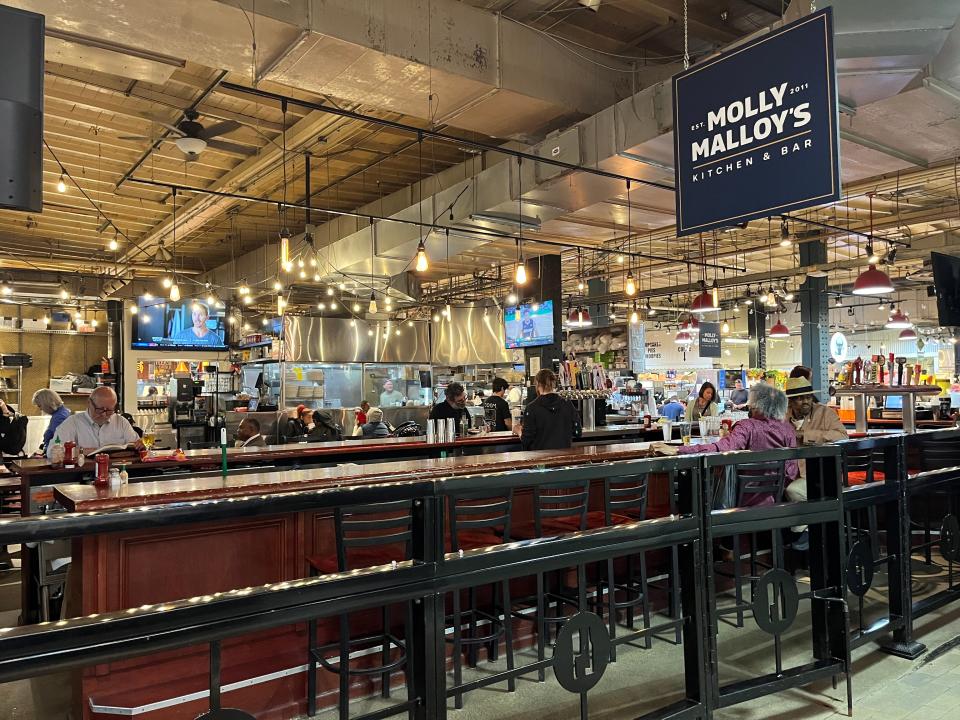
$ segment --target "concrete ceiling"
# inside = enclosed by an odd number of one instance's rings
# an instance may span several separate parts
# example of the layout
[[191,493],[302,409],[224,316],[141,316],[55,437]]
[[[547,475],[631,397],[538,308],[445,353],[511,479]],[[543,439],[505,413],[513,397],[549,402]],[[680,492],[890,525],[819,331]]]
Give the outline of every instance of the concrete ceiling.
[[[673,199],[670,191],[634,184],[628,205],[624,186],[609,179],[527,163],[520,174],[501,152],[474,153],[466,144],[426,140],[370,121],[340,117],[290,103],[285,115],[278,103],[233,89],[232,85],[251,86],[380,118],[534,152],[561,145],[565,159],[639,179],[672,182],[669,77],[680,68],[683,43],[681,0],[604,0],[596,13],[571,0],[259,0],[211,0],[170,0],[160,17],[149,0],[13,0],[11,5],[47,14],[45,205],[40,215],[0,211],[0,259],[5,270],[155,282],[171,265],[229,288],[243,277],[268,293],[277,268],[275,236],[282,221],[298,234],[307,220],[303,211],[291,210],[278,219],[277,201],[304,202],[308,194],[304,174],[309,151],[313,208],[413,219],[439,219],[452,230],[449,253],[444,235],[425,238],[434,265],[423,287],[429,297],[468,297],[503,291],[517,253],[511,229],[471,219],[478,212],[518,212],[541,218],[540,231],[525,236],[526,256],[564,251],[571,294],[583,273],[607,279],[611,299],[619,296],[626,268],[611,251],[625,249],[672,259],[632,265],[647,292],[687,281],[688,264],[702,249],[673,235]],[[875,230],[898,237],[946,239],[958,226],[951,161],[960,151],[960,35],[955,2],[847,0],[836,7],[840,89],[844,101],[842,159],[847,202],[811,211],[810,217],[859,229],[869,226],[867,195],[872,193]],[[366,220],[313,211],[316,263],[286,277],[305,304],[327,282],[383,287],[408,267],[421,235],[414,226],[382,223],[374,235]],[[779,23],[778,0],[690,0],[690,50],[694,60]],[[706,250],[729,267],[746,267],[750,274],[788,270],[796,264],[795,252],[769,248],[767,223],[709,238]],[[231,119],[240,125],[190,163],[167,136],[186,108],[195,108],[205,126]],[[831,259],[850,260],[862,252],[861,237],[838,233],[831,242]],[[175,260],[166,259],[173,250],[172,185],[178,185]],[[204,193],[201,189],[271,200],[260,204]],[[55,190],[62,165],[72,179],[63,195]],[[108,219],[121,229],[117,251],[108,249],[114,234]],[[496,229],[504,238],[477,237],[476,228]]]

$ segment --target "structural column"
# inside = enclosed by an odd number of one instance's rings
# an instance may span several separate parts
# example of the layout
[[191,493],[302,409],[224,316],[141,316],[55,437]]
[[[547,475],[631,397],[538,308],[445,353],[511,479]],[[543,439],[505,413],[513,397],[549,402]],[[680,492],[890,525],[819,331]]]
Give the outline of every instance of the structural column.
[[517,290],[520,296],[541,302],[553,301],[554,343],[546,346],[531,348],[526,351],[527,366],[529,371],[531,358],[535,357],[540,358],[540,368],[553,368],[553,363],[562,359],[562,320],[564,311],[561,276],[561,257],[557,255],[544,255],[526,262],[528,282],[526,288]]
[[[826,402],[828,387],[829,330],[829,304],[827,294],[827,277],[807,277],[800,287],[798,296],[801,307],[801,333],[802,363],[812,369],[812,384],[820,399]],[[826,262],[826,246],[822,239],[799,243],[799,254],[801,267],[815,266]]]
[[766,314],[760,302],[756,302],[748,313],[748,330],[750,343],[748,348],[749,356],[749,367],[754,368],[766,368]]

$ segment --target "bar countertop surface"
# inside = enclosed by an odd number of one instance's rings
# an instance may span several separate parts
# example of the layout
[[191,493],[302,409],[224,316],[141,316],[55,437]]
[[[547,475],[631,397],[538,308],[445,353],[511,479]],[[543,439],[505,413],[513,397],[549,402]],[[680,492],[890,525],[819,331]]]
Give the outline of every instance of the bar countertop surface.
[[[391,450],[413,453],[420,451],[450,450],[488,445],[519,444],[519,437],[509,430],[459,438],[452,442],[428,444],[423,436],[416,437],[345,440],[319,443],[298,443],[257,447],[227,447],[229,465],[239,465],[293,457],[306,459],[348,454],[352,455],[385,453]],[[177,460],[167,456],[174,451],[156,451],[154,459],[144,462],[135,457],[114,460],[114,464],[124,463],[131,472],[151,469],[162,470],[179,467],[217,466],[221,460],[221,449],[183,450],[183,459]],[[659,432],[658,427],[646,431],[640,424],[620,424],[615,426],[583,431],[582,440],[598,440],[636,433],[638,439],[642,434]],[[19,459],[11,463],[14,472],[36,476],[64,474],[64,468],[54,468],[46,458]],[[87,458],[84,467],[70,468],[66,472],[80,473],[94,471],[93,458]]]
[[369,482],[373,479],[408,478],[414,474],[418,479],[484,472],[491,472],[641,458],[649,456],[649,443],[633,442],[600,446],[583,445],[566,450],[520,452],[417,460],[294,470],[266,470],[259,472],[220,474],[131,483],[117,487],[100,488],[87,484],[63,484],[54,486],[54,497],[70,512],[115,509],[243,496],[254,494],[294,492]]

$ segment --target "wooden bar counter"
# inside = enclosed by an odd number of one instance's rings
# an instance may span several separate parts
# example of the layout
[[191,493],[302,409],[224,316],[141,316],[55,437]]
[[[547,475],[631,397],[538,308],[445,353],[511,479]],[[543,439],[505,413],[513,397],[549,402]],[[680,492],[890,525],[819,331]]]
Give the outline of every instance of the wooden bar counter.
[[[147,529],[83,537],[74,541],[70,614],[81,615],[110,612],[235,589],[302,578],[308,574],[306,557],[335,553],[335,535],[330,511],[323,510]],[[561,451],[503,453],[309,469],[258,471],[132,483],[109,490],[81,484],[60,484],[53,489],[57,500],[70,511],[105,510],[317,489],[414,477],[418,479],[504,470],[604,462],[642,457],[648,452],[646,442],[597,446],[587,445]],[[74,710],[84,718],[103,718],[137,708],[140,719],[191,720],[206,709],[206,697],[191,696],[207,689],[207,647],[199,646],[88,668],[80,680]],[[225,705],[240,706],[264,720],[295,717],[306,708],[306,627],[296,624],[231,639],[223,643],[223,683],[245,683],[225,695]],[[319,672],[320,707],[334,703],[336,696],[336,676]],[[320,623],[320,642],[336,641],[336,619]],[[513,514],[530,514],[530,493],[517,493]],[[651,488],[651,504],[670,490]]]

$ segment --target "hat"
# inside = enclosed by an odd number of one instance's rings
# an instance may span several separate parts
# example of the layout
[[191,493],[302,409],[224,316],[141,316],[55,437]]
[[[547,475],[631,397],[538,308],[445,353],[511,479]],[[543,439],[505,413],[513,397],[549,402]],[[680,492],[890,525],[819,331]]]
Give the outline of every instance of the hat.
[[786,383],[785,389],[785,393],[788,399],[808,395],[814,395],[815,392],[809,380],[803,377],[797,377],[795,378],[789,378]]
[[303,404],[299,404],[296,408],[296,412],[298,416],[305,410],[307,409],[307,406]]
[[372,407],[367,413],[367,418],[368,422],[381,422],[383,418],[383,413],[381,409],[377,407]]

